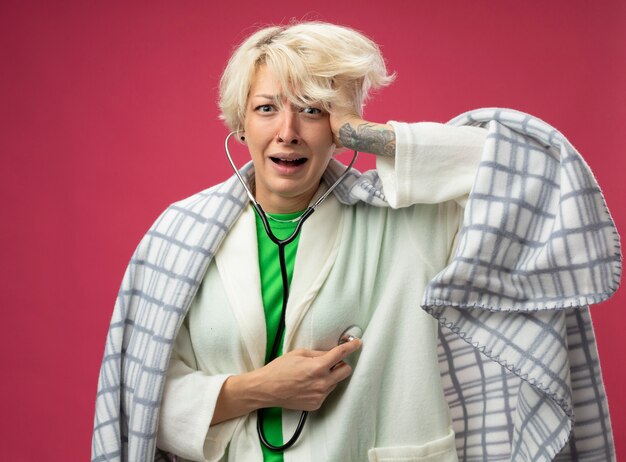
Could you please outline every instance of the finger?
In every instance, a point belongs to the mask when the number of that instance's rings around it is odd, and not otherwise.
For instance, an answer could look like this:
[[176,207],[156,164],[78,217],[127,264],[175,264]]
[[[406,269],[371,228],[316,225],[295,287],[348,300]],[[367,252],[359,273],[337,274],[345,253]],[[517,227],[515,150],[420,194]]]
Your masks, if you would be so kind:
[[346,363],[341,361],[331,368],[330,378],[333,382],[337,383],[342,381],[349,377],[352,373],[352,367]]
[[331,366],[330,370],[331,372],[335,370],[337,368],[341,367],[346,362],[340,361]]
[[325,361],[329,368],[343,360],[343,359],[360,348],[362,344],[361,340],[357,338],[337,346],[330,350],[323,356],[323,360]]

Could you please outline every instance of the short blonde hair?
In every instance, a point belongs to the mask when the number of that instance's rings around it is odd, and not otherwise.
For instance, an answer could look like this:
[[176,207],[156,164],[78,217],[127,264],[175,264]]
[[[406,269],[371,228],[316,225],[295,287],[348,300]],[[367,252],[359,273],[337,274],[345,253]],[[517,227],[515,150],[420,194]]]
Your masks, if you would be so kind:
[[363,106],[370,90],[387,85],[393,80],[394,75],[389,75],[379,48],[373,41],[353,29],[321,22],[304,22],[286,26],[272,26],[261,29],[251,35],[238,46],[228,62],[221,79],[219,104],[222,118],[231,130],[243,130],[248,96],[257,69],[262,65],[266,65],[282,89],[283,96],[292,103],[301,106],[314,102],[320,104],[328,111],[332,105],[353,108],[358,114],[362,114]]

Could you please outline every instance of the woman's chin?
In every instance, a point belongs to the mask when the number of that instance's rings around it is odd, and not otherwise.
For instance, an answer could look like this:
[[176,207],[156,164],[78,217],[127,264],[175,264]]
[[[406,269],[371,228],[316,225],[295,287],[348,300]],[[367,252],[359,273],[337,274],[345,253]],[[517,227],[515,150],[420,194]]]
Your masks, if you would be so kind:
[[257,200],[265,210],[271,213],[289,213],[304,210],[309,204],[317,190],[319,183],[313,187],[308,189],[302,188],[302,183],[294,184],[288,181],[283,181],[271,185],[266,189],[257,187],[256,196]]

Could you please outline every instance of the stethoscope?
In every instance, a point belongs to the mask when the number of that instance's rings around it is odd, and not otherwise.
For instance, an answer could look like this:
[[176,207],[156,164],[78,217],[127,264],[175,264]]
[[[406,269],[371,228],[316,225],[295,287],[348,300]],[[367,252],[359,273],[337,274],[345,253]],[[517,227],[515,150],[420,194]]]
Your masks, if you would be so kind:
[[[228,144],[231,137],[242,131],[233,131],[225,138],[225,151],[229,162],[263,224],[264,229],[268,236],[278,247],[279,258],[283,291],[283,297],[281,314],[277,331],[272,347],[269,359],[270,362],[277,357],[278,352],[285,328],[286,309],[289,295],[289,287],[285,256],[285,247],[296,239],[305,221],[312,215],[316,208],[342,181],[349,173],[357,158],[359,152],[355,151],[351,161],[342,174],[323,195],[312,204],[305,211],[297,220],[297,225],[291,236],[285,239],[278,239],[271,230],[266,214],[250,190],[236,167],[229,150]],[[263,431],[264,409],[258,409],[257,414],[257,432],[263,445],[271,451],[283,451],[291,447],[296,442],[302,431],[308,415],[308,411],[302,411],[296,430],[288,442],[280,446],[276,446],[267,441]],[[363,330],[354,325],[349,327],[341,335],[337,343],[341,344],[356,338],[360,338]]]

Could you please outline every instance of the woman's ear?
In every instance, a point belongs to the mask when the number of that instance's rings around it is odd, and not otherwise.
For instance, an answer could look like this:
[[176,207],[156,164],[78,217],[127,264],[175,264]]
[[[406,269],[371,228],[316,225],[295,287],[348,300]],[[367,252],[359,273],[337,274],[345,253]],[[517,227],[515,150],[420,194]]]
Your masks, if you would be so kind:
[[240,140],[242,144],[246,144],[246,140],[245,136],[242,131],[239,137]]
[[336,144],[333,144],[333,148],[332,157],[336,157],[338,154],[342,153],[345,149],[343,146],[339,147],[338,148]]

